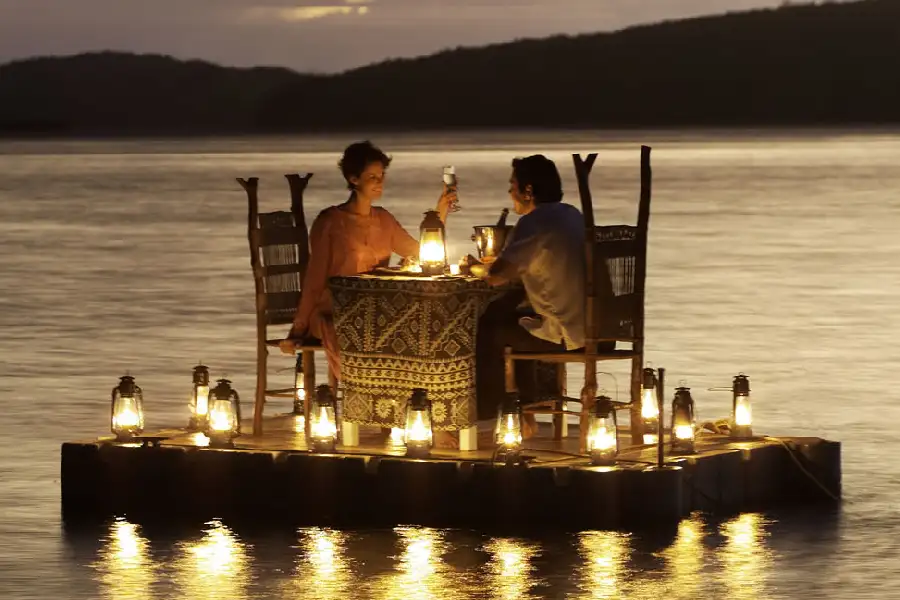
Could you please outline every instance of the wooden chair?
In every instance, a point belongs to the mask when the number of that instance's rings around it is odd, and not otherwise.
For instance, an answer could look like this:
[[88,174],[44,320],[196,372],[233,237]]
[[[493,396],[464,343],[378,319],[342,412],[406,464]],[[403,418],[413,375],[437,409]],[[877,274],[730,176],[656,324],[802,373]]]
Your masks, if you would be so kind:
[[[644,345],[644,310],[647,245],[652,177],[650,163],[651,147],[641,146],[641,185],[637,226],[617,225],[595,226],[589,179],[597,154],[590,154],[585,161],[578,153],[573,156],[586,232],[586,315],[585,348],[575,351],[552,353],[535,353],[513,352],[509,346],[505,350],[506,391],[515,391],[514,360],[534,360],[560,364],[579,362],[585,364],[585,380],[580,397],[582,408],[580,413],[563,410],[566,400],[564,388],[565,368],[561,369],[561,394],[556,397],[539,399],[522,407],[525,414],[552,414],[554,419],[554,440],[562,439],[565,415],[576,414],[580,416],[580,449],[585,452],[588,416],[597,394],[596,364],[600,361],[617,360],[631,360],[630,403],[618,403],[617,408],[631,408],[632,443],[642,443],[640,411]],[[599,345],[610,343],[630,342],[631,348],[600,351]]]
[[[267,326],[289,326],[293,321],[301,296],[301,287],[309,259],[309,237],[303,209],[303,194],[312,175],[287,174],[291,197],[291,210],[262,213],[258,210],[258,178],[236,179],[248,196],[248,238],[250,249],[250,260],[254,276],[257,336],[257,382],[254,406],[253,435],[262,435],[264,406],[267,397],[295,398],[296,388],[267,389],[268,345],[277,347],[284,338],[267,339]],[[315,389],[315,371],[314,352],[324,350],[319,339],[307,338],[296,348],[301,354],[305,389],[309,391],[306,396],[304,411],[308,414],[310,393]],[[333,376],[329,373],[330,383],[334,386]]]

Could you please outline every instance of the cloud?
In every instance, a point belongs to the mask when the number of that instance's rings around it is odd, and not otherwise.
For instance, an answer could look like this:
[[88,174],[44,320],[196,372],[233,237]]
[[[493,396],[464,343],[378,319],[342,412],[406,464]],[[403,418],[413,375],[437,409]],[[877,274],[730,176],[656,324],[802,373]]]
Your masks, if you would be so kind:
[[245,10],[242,16],[244,21],[276,21],[297,22],[339,16],[359,16],[367,14],[369,10],[369,6],[361,6],[368,0],[346,0],[353,5],[320,5],[285,7],[253,7]]

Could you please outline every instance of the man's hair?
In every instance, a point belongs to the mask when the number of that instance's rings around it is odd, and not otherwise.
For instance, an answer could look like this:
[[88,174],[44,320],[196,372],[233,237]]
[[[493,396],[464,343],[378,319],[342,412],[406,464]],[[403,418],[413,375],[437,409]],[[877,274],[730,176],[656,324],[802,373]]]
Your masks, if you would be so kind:
[[531,185],[533,197],[536,204],[560,202],[563,196],[561,178],[554,162],[543,155],[534,155],[523,158],[515,158],[512,162],[513,171],[519,187],[519,192],[525,192],[526,186]]
[[384,169],[387,169],[391,162],[392,158],[385,154],[382,150],[375,146],[370,141],[366,140],[352,144],[346,148],[338,165],[347,183],[348,189],[352,190],[356,188],[350,181],[351,177],[360,177],[367,166],[373,163],[381,163]]

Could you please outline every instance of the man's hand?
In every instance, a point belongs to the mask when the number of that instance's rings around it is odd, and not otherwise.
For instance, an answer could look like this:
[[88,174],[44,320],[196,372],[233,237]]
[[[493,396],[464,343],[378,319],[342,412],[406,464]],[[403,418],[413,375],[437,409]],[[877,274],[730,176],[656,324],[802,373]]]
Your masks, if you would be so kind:
[[492,286],[501,286],[517,279],[518,274],[514,265],[500,257],[499,259],[493,260],[489,264],[486,279],[487,283]]

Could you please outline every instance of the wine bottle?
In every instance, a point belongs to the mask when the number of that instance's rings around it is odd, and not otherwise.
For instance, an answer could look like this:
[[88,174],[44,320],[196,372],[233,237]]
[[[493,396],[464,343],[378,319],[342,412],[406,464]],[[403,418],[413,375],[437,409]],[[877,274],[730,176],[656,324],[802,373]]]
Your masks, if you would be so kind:
[[507,218],[509,213],[509,208],[504,208],[501,212],[501,214],[497,222],[496,227],[501,228],[505,227]]

